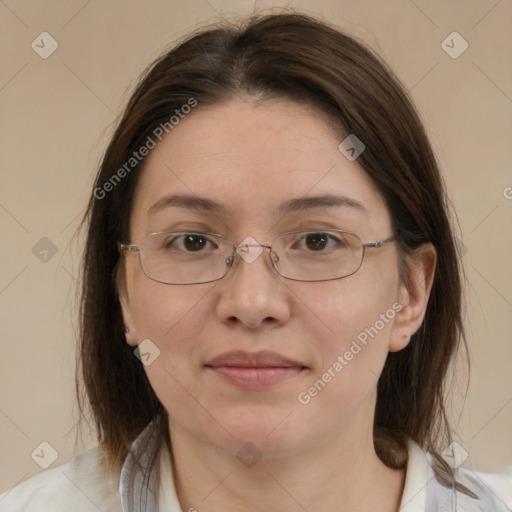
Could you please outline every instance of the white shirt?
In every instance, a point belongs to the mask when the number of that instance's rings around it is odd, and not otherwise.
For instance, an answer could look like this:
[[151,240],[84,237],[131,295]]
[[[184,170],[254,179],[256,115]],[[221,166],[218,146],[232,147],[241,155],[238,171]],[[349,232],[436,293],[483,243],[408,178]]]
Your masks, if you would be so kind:
[[[0,512],[188,512],[181,509],[173,481],[171,459],[167,450],[160,450],[160,456],[148,482],[144,480],[143,473],[130,454],[126,459],[119,479],[104,469],[101,450],[97,446],[75,457],[65,464],[45,471],[18,485],[0,496]],[[437,479],[432,468],[432,456],[409,438],[406,479],[399,512],[512,512],[512,465],[497,474],[486,474],[459,468],[457,479],[481,498],[476,500],[466,495],[443,486]],[[151,423],[132,444],[132,450],[139,458],[140,465],[144,467],[148,464],[149,452],[148,448],[156,439],[156,430]]]

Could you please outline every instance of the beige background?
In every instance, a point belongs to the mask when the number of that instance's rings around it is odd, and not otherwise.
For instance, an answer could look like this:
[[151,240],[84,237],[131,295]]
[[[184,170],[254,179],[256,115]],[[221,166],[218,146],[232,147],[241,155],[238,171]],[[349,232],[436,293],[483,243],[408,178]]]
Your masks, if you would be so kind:
[[[72,238],[88,196],[98,161],[117,117],[142,69],[167,45],[201,24],[229,13],[246,14],[286,2],[237,0],[147,1],[28,1],[0,0],[1,63],[0,76],[0,150],[1,160],[0,221],[2,232],[0,291],[2,354],[0,361],[0,492],[41,470],[30,454],[45,440],[59,453],[53,467],[73,455],[77,416],[74,398],[75,294],[81,243]],[[447,186],[458,215],[469,284],[467,319],[472,361],[471,379],[466,402],[462,402],[462,374],[454,380],[450,402],[453,426],[463,447],[470,453],[466,466],[492,471],[512,462],[512,337],[512,229],[512,68],[511,0],[432,1],[306,0],[289,3],[333,22],[369,43],[389,62],[412,95],[421,112],[446,177]],[[470,44],[461,56],[453,60],[440,45],[455,30]],[[44,60],[30,46],[43,30],[58,42],[58,49]],[[47,237],[57,252],[40,252],[51,245],[40,238]],[[85,437],[85,447],[94,442]]]

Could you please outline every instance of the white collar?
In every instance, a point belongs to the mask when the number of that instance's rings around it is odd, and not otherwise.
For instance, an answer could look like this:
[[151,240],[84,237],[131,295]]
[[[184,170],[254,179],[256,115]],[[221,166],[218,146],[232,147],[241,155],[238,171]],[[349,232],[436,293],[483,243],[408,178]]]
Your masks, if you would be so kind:
[[409,438],[408,441],[408,460],[406,472],[406,478],[400,506],[400,512],[425,512],[427,493],[427,486],[429,475],[429,462],[426,454],[418,444]]
[[169,512],[182,512],[177,495],[173,474],[170,454],[167,449],[161,449],[160,470],[159,502],[159,510]]
[[[452,512],[462,511],[467,512],[480,511],[507,512],[508,510],[501,499],[474,473],[461,467],[457,472],[457,480],[473,490],[481,499],[475,500],[442,485],[435,476],[432,467],[432,455],[425,452],[413,439],[408,439],[408,459],[405,483],[399,512],[437,512],[441,511]],[[154,453],[158,436],[158,430],[152,421],[134,442],[122,468],[119,488],[123,512],[160,512],[183,512],[179,503],[174,482],[171,458],[168,450],[161,448],[155,452],[159,458],[149,476],[147,470],[151,462],[150,455]]]

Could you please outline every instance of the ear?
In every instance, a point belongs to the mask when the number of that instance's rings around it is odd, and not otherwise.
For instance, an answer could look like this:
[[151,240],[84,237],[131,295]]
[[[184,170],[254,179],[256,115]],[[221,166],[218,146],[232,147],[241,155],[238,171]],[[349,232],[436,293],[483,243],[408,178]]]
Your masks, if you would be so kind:
[[134,347],[138,345],[138,336],[133,317],[130,305],[126,283],[125,272],[125,268],[123,262],[121,261],[117,270],[116,277],[116,284],[120,303],[122,311],[123,321],[125,328],[126,343]]
[[411,337],[420,327],[424,318],[434,278],[437,258],[437,254],[434,246],[430,243],[421,245],[415,252],[414,255],[406,258],[410,276],[410,282],[408,287],[404,284],[401,285],[398,301],[402,308],[396,315],[390,342],[389,347],[389,352],[395,352],[401,350],[407,346]]

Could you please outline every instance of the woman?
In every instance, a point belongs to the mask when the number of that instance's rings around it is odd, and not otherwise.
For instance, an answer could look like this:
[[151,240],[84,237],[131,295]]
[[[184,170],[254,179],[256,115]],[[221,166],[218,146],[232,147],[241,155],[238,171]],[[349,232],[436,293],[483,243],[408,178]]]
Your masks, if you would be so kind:
[[450,224],[441,176],[421,123],[404,90],[384,64],[358,42],[323,23],[297,13],[251,18],[242,28],[220,27],[201,31],[164,55],[148,70],[132,96],[102,162],[87,212],[88,232],[84,261],[81,343],[81,368],[84,387],[99,433],[100,446],[19,486],[0,501],[1,510],[199,511],[326,510],[432,511],[507,510],[502,498],[477,475],[461,468],[462,448],[452,443],[441,391],[448,367],[459,346],[465,347],[461,310],[461,269]]

